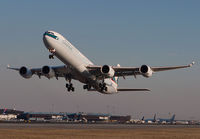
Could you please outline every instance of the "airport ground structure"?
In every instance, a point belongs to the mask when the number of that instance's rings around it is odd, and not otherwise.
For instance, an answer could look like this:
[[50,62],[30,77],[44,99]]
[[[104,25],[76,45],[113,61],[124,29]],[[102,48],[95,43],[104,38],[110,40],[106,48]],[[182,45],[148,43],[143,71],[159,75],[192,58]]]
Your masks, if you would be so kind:
[[84,112],[73,113],[63,112],[57,113],[49,112],[51,113],[41,112],[26,112],[17,110],[9,109],[0,109],[0,122],[43,122],[50,123],[54,122],[59,123],[112,123],[129,123],[131,120],[131,116],[123,116],[106,114],[96,113],[82,113]]
[[146,121],[143,119],[135,119],[128,115],[122,116],[124,115],[101,114],[103,113],[86,113],[82,112],[74,113],[63,112],[57,113],[34,112],[26,112],[18,110],[10,109],[0,109],[0,123],[10,122],[23,123],[65,123],[76,124],[81,123],[90,124],[94,123],[107,124],[187,124],[187,125],[191,124],[200,125],[200,121],[194,120],[175,120],[169,123],[170,122],[160,122],[159,119],[152,122]]

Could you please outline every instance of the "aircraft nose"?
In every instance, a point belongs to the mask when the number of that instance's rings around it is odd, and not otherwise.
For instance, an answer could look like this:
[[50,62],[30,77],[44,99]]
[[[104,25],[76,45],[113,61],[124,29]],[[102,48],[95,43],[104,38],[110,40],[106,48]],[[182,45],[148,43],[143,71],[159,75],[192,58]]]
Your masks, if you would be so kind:
[[48,38],[46,34],[47,33],[46,31],[43,35],[43,41],[47,49],[49,49],[49,47]]
[[47,32],[48,34],[47,30],[43,35],[43,39],[47,40]]
[[53,47],[55,47],[59,38],[57,37],[53,31],[46,31],[43,35],[43,41],[46,47],[46,48],[50,50],[51,49],[56,49]]

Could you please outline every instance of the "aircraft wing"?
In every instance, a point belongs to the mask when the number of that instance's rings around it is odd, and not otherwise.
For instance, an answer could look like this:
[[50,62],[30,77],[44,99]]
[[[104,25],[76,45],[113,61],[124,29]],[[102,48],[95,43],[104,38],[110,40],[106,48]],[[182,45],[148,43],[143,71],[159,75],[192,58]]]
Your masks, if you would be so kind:
[[[124,76],[122,77],[129,76],[135,76],[136,78],[136,75],[143,75],[145,74],[141,72],[141,68],[143,67],[124,67],[114,66],[110,66],[115,72],[114,76]],[[145,65],[142,65],[147,67],[145,68],[150,68],[147,70],[149,70],[153,73],[161,71],[173,70],[178,69],[192,67],[190,66],[194,65],[194,62],[192,62],[192,63],[188,65],[178,66],[162,67],[149,67]],[[93,74],[97,76],[102,76],[101,70],[102,66],[90,65],[91,66],[87,66],[88,70]]]
[[[51,66],[53,67],[46,66],[48,67],[53,71],[54,75],[54,77],[58,78],[59,77],[65,77],[65,76],[70,74],[71,72],[72,71],[68,69],[70,68],[66,68],[68,67],[64,65],[62,66]],[[49,78],[49,76],[44,74],[42,71],[42,68],[31,68],[29,69],[25,67],[22,68],[26,68],[26,70],[30,71],[31,76],[34,74],[39,76],[39,78],[42,76],[47,76],[45,77]],[[23,67],[19,68],[16,68],[10,67],[10,64],[9,66],[8,64],[7,69],[15,70],[20,72],[20,69]]]
[[151,69],[155,72],[163,71],[170,70],[178,69],[192,67],[195,63],[196,62],[192,62],[191,64],[183,66],[179,66],[165,67],[151,67]]
[[7,69],[9,69],[19,71],[21,69],[18,68],[14,68],[9,66],[11,65],[7,65]]

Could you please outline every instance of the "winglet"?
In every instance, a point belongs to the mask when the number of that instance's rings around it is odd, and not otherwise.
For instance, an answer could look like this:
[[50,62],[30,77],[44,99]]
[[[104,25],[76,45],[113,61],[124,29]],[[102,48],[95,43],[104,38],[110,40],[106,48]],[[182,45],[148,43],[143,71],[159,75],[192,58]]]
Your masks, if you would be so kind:
[[194,60],[190,65],[189,63],[189,67],[191,67],[195,64]]

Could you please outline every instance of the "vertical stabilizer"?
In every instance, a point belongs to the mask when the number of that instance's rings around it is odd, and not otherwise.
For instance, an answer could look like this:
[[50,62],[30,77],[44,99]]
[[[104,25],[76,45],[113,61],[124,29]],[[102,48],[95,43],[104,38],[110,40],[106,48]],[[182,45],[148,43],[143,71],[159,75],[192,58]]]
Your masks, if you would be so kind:
[[157,121],[156,120],[156,114],[154,114],[153,122]]
[[171,117],[171,121],[174,121],[175,117],[175,114]]
[[[119,77],[118,76],[114,76],[112,80],[118,85]],[[120,64],[117,64],[117,67],[120,67]]]
[[5,108],[3,112],[3,114],[6,114],[7,109]]

